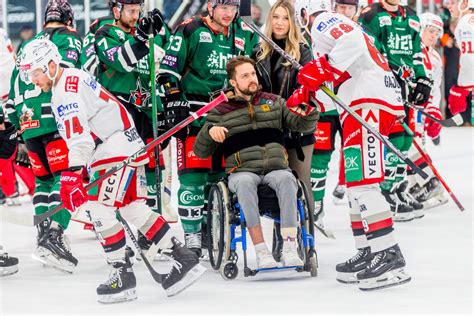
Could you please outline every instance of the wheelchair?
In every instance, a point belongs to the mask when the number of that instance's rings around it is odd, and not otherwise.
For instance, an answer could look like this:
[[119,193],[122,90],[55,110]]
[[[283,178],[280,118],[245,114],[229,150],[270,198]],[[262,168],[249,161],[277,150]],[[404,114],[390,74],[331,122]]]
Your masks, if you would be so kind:
[[[298,247],[298,253],[303,262],[303,266],[294,266],[254,269],[249,268],[247,260],[247,229],[244,214],[237,200],[237,196],[229,191],[226,179],[222,179],[217,183],[212,185],[209,192],[207,214],[207,237],[209,258],[210,264],[214,270],[219,270],[222,277],[226,280],[231,280],[236,278],[239,272],[237,264],[238,260],[237,245],[241,244],[243,252],[244,272],[244,277],[254,276],[259,272],[274,270],[295,270],[299,272],[309,272],[312,277],[316,277],[318,272],[318,262],[314,236],[313,213],[307,202],[309,194],[305,184],[298,180],[298,187],[297,210],[299,227],[297,235]],[[278,238],[282,242],[279,230],[279,207],[276,192],[266,185],[259,185],[258,191],[260,215],[274,220],[272,252],[277,262],[280,258],[274,253],[278,253]]]

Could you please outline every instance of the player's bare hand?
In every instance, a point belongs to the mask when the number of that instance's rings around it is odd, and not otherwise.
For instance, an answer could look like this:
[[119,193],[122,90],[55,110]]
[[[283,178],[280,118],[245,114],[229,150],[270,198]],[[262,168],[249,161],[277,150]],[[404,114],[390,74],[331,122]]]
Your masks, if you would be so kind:
[[209,134],[214,141],[220,143],[222,143],[225,139],[227,131],[228,132],[227,128],[219,126],[214,126],[209,129]]

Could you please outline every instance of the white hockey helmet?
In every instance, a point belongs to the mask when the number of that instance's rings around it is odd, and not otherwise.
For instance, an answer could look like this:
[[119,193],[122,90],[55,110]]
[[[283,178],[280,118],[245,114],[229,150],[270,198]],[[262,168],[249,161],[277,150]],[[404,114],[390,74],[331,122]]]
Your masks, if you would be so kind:
[[32,83],[31,74],[34,70],[39,69],[48,76],[49,79],[54,81],[60,68],[58,66],[56,72],[52,77],[48,70],[48,64],[52,61],[59,66],[61,59],[57,46],[49,40],[42,38],[44,39],[35,39],[28,43],[23,49],[18,59],[17,64],[20,70],[20,78],[27,83]]
[[458,7],[460,12],[465,12],[470,9],[474,9],[474,0],[467,0],[467,7],[463,9],[462,7],[464,0],[458,0]]
[[443,32],[443,28],[444,24],[442,20],[439,16],[429,12],[424,13],[420,15],[420,20],[421,28],[423,29],[429,26],[435,27],[435,28],[439,29],[442,34]]
[[294,5],[295,9],[295,17],[302,28],[308,26],[309,20],[309,16],[317,12],[322,11],[328,11],[332,9],[331,0],[296,0]]

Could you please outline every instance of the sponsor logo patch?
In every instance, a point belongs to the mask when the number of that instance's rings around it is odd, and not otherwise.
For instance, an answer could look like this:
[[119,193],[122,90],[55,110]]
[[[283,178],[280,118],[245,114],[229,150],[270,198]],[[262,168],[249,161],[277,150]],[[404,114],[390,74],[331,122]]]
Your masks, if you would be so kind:
[[199,42],[202,43],[212,43],[212,38],[210,33],[208,32],[201,32],[199,36],[200,36],[200,38]]
[[420,32],[420,23],[417,21],[410,19],[409,20],[409,26],[416,31]]
[[66,78],[65,87],[65,92],[72,92],[77,93],[78,91],[78,89],[79,77],[75,76],[69,76]]
[[78,53],[76,51],[72,50],[68,50],[66,53],[66,58],[69,59],[76,61],[78,60]]
[[388,16],[382,16],[380,17],[379,18],[379,22],[380,26],[391,25],[392,25],[392,22],[390,17]]

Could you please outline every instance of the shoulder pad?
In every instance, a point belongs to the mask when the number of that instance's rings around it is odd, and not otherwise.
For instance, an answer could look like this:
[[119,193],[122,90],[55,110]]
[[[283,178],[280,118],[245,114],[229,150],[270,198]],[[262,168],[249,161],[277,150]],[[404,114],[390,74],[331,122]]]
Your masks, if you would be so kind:
[[95,36],[94,36],[96,40],[102,37],[107,36],[109,32],[114,26],[111,24],[105,24],[96,31]]
[[[80,36],[77,31],[70,27],[66,26],[62,27],[54,28],[48,28],[47,30],[51,30],[50,34],[51,34],[52,37],[55,34],[61,35],[65,35],[75,37],[80,39]],[[44,30],[47,32],[46,29]]]
[[179,32],[183,33],[184,37],[189,38],[195,31],[201,27],[205,27],[205,25],[200,16],[196,16],[187,20],[180,24],[181,25],[177,28],[176,33]]
[[111,16],[105,16],[97,19],[90,25],[89,30],[92,33],[96,33],[99,28],[106,23],[110,21],[113,21],[113,17]]
[[368,23],[370,23],[379,13],[384,11],[384,10],[380,3],[373,3],[362,10],[361,13],[360,18],[362,18]]

